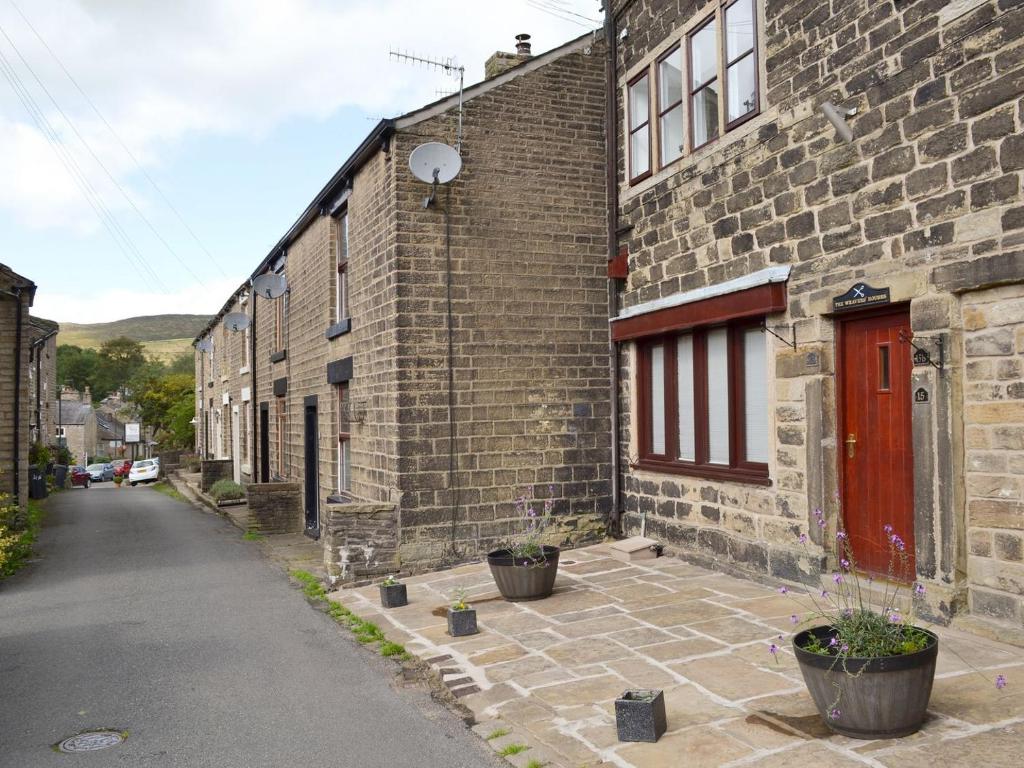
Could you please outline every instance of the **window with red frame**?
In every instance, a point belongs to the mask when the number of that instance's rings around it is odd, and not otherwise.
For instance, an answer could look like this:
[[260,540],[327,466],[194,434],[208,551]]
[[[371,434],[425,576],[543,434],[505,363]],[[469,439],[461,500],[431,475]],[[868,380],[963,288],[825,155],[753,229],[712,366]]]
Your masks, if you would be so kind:
[[337,269],[335,323],[346,319],[350,316],[349,303],[348,269],[349,239],[348,212],[344,211],[337,219]]
[[722,479],[768,483],[768,454],[767,345],[760,324],[746,323],[700,328],[644,340],[639,346],[638,387],[640,452],[638,465],[645,468]]

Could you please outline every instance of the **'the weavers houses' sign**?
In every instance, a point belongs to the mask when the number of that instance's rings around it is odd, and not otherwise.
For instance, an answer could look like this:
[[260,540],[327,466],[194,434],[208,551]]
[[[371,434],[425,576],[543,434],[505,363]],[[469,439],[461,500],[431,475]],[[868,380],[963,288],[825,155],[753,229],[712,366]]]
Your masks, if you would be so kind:
[[890,292],[889,288],[876,289],[864,283],[856,283],[845,293],[833,298],[833,312],[841,312],[854,310],[877,305],[882,305],[890,303]]

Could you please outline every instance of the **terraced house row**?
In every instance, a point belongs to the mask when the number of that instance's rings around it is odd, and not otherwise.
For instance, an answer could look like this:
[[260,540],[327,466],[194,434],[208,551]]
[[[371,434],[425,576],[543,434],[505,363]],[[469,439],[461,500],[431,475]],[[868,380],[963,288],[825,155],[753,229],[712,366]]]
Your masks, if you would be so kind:
[[[205,435],[207,452],[262,460],[283,478],[319,483],[304,503],[310,522],[353,545],[391,540],[389,565],[414,570],[479,555],[508,532],[515,487],[529,482],[554,495],[563,543],[609,531],[657,538],[682,557],[757,577],[816,582],[835,562],[835,533],[846,530],[866,571],[891,576],[891,554],[882,526],[892,525],[905,542],[903,578],[927,585],[917,609],[942,622],[959,615],[1024,624],[1024,102],[1024,2],[1012,0],[619,0],[606,3],[606,29],[525,61],[467,91],[463,173],[423,209],[427,189],[405,170],[409,151],[424,140],[454,142],[455,102],[449,99],[379,126],[255,273],[283,268],[292,289],[284,303],[256,299],[249,421],[266,426],[240,455],[223,426]],[[223,407],[224,392],[203,390],[201,421]],[[451,379],[448,370],[447,242],[451,242]],[[241,345],[215,323],[210,334]],[[241,379],[224,403],[242,398]]]

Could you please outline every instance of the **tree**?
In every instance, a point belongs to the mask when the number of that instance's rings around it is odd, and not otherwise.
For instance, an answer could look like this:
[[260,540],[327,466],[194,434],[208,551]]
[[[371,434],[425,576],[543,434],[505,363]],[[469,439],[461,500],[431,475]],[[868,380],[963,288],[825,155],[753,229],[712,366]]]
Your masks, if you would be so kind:
[[118,391],[124,396],[133,381],[147,364],[143,344],[127,337],[119,337],[104,342],[99,352],[102,374],[97,382],[98,387],[102,390],[101,397],[105,396],[111,392]]
[[81,392],[88,386],[95,392],[97,379],[101,362],[98,353],[92,349],[85,349],[72,345],[59,345],[57,349],[57,381],[68,385]]
[[194,434],[193,426],[189,423],[194,415],[195,405],[195,384],[193,374],[176,373],[150,378],[136,390],[135,400],[139,407],[142,422],[154,428],[154,433],[158,442],[163,446],[188,448],[193,444]]

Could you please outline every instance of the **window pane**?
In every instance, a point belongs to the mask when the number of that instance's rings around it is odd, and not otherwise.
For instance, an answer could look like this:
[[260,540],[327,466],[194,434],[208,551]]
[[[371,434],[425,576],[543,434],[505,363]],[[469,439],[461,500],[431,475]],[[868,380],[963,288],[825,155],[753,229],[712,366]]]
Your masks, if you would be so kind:
[[709,452],[709,463],[728,465],[730,460],[729,443],[729,386],[727,330],[717,329],[707,333],[707,369]]
[[879,389],[884,391],[890,389],[889,352],[889,345],[881,345],[878,347],[879,355]]
[[691,53],[691,90],[695,90],[705,83],[717,76],[717,55],[716,22],[712,21],[690,39]]
[[693,346],[692,336],[688,335],[679,338],[677,345],[677,374],[679,433],[679,458],[686,461],[695,461],[694,397]]
[[659,454],[665,454],[665,434],[664,347],[656,346],[651,348],[651,417],[652,453]]
[[676,103],[682,101],[682,49],[678,49],[659,63],[658,77],[659,93],[659,111],[664,111],[666,107]]
[[694,95],[692,101],[694,135],[693,140],[693,146],[698,147],[717,137],[718,133],[718,98],[717,89],[714,83]]
[[754,110],[757,105],[755,74],[755,59],[754,55],[749,55],[728,68],[728,121],[731,122]]
[[753,462],[768,462],[768,428],[767,371],[765,335],[760,329],[751,329],[744,332],[744,384],[746,460]]
[[660,142],[660,157],[663,164],[671,162],[681,156],[683,151],[683,108],[680,104],[662,116],[659,124]]
[[646,76],[629,87],[629,97],[630,129],[631,131],[649,121],[649,88],[648,77]]
[[338,235],[339,239],[338,248],[338,258],[339,262],[344,261],[348,259],[348,222],[347,213],[343,213],[338,219],[339,225],[339,230]]
[[645,126],[631,135],[631,161],[630,168],[632,179],[650,170],[650,165],[649,126]]
[[751,0],[739,0],[726,10],[726,34],[727,60],[731,61],[754,47],[754,25]]

